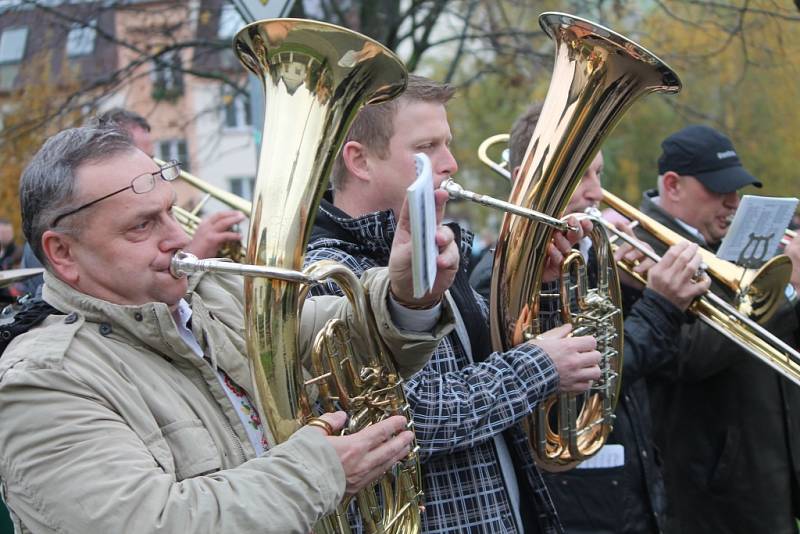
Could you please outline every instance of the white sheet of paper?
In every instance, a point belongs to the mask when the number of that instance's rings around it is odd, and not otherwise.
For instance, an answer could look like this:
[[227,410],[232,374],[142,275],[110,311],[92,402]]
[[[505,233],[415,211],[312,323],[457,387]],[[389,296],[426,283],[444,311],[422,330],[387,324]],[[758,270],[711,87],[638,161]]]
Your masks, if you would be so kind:
[[436,226],[436,217],[432,170],[429,158],[424,153],[415,154],[417,179],[407,188],[407,195],[410,220],[412,244],[412,265],[414,297],[419,299],[432,289],[436,274],[436,262],[438,251],[435,241]]
[[729,229],[717,253],[718,257],[728,261],[738,262],[744,251],[746,258],[758,258],[761,263],[770,259],[777,253],[779,244],[790,221],[798,203],[798,198],[782,198],[745,195],[742,199]]
[[624,453],[624,446],[620,444],[606,444],[593,456],[577,465],[576,469],[588,469],[607,468],[623,466],[625,462]]

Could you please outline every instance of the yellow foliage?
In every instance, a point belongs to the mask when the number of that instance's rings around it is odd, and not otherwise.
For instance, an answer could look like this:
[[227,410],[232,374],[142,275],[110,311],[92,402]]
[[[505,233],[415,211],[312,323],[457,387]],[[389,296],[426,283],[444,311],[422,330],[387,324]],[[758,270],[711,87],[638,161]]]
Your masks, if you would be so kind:
[[25,80],[25,84],[0,101],[3,111],[2,120],[3,128],[0,132],[0,160],[3,164],[0,168],[0,217],[10,218],[15,228],[15,236],[18,242],[22,241],[19,208],[19,178],[26,165],[48,136],[78,121],[78,112],[69,113],[64,111],[65,98],[75,93],[78,86],[74,73],[63,72],[57,81],[53,81],[50,53],[45,53],[36,57],[24,65],[20,72],[21,79]]

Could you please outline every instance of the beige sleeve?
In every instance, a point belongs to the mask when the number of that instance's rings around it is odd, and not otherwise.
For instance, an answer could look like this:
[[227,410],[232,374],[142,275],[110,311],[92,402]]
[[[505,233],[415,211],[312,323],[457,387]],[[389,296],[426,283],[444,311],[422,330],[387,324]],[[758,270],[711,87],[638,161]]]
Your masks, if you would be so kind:
[[[388,302],[389,277],[386,268],[374,268],[364,273],[361,280],[368,296],[378,341],[383,344],[401,376],[408,377],[421,370],[428,361],[441,340],[454,329],[454,316],[447,298],[443,299],[441,319],[430,332],[412,332],[399,330],[391,319]],[[345,321],[352,328],[351,335],[356,352],[365,361],[374,354],[367,339],[369,335],[363,325],[355,323],[351,304],[345,298],[332,296],[314,296],[305,302],[301,318],[300,353],[304,355],[305,367],[309,368],[309,355],[315,336],[331,318]]]

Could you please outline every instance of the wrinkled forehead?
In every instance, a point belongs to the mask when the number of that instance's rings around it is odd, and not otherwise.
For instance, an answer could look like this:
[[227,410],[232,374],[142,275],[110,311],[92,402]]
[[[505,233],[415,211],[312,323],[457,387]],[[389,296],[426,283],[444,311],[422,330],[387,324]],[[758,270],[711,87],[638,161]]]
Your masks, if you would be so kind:
[[139,149],[132,147],[128,149],[85,161],[76,170],[76,195],[80,197],[98,195],[103,195],[130,185],[134,178],[140,175],[157,171],[159,167],[152,159]]

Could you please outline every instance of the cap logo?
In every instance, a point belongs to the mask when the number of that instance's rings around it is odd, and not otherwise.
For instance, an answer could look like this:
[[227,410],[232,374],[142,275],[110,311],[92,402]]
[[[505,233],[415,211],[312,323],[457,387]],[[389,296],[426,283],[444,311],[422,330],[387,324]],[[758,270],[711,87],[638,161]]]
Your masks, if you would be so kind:
[[726,158],[735,157],[737,156],[736,152],[732,150],[727,150],[729,151],[719,152],[717,154],[717,158],[721,160]]

